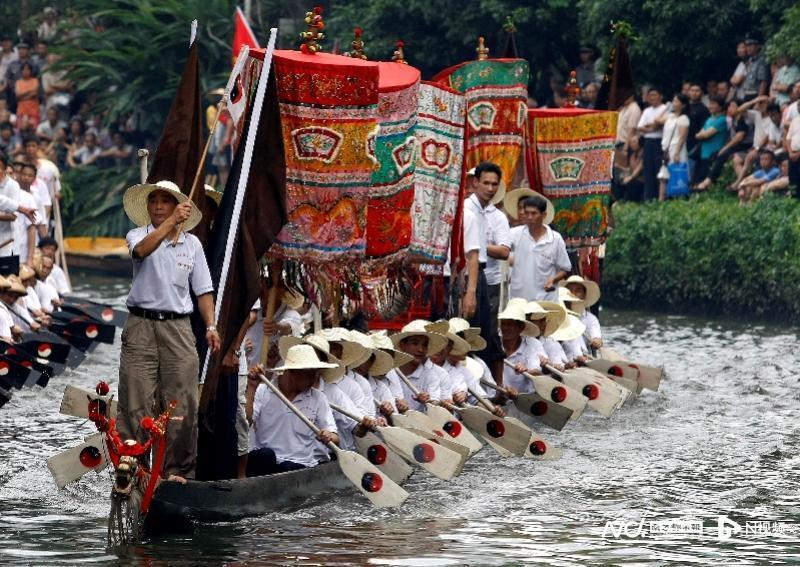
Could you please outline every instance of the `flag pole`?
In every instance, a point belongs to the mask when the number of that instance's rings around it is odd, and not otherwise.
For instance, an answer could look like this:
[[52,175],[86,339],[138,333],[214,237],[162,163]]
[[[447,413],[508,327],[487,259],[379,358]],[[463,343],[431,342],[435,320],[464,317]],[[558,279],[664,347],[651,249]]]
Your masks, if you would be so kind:
[[[263,62],[245,141],[245,148],[235,196],[234,207],[231,220],[229,233],[227,237],[224,258],[217,291],[214,319],[216,325],[218,321],[225,291],[233,248],[238,230],[242,207],[249,177],[254,145],[262,111],[277,35],[277,28],[270,28],[270,35]],[[210,350],[207,350],[199,382],[204,383],[210,358]]]

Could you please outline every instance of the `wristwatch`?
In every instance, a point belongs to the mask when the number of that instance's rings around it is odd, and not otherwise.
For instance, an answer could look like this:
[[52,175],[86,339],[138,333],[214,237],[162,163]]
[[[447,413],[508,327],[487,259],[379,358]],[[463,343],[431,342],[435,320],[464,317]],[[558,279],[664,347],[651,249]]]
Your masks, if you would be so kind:
[[206,330],[208,332],[218,332],[217,327],[213,325],[209,326],[208,326]]

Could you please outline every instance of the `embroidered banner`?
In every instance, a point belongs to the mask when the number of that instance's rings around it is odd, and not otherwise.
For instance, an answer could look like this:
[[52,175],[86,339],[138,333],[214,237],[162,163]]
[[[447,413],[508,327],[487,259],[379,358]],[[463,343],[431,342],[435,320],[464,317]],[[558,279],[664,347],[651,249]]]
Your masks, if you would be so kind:
[[412,220],[412,234],[409,252],[414,258],[425,262],[441,264],[446,261],[458,200],[463,168],[463,155],[465,112],[465,100],[463,95],[443,85],[427,82],[420,84],[418,119],[415,133],[419,150],[414,179],[415,187]]
[[368,201],[375,161],[368,148],[370,136],[374,136],[377,125],[378,91],[378,63],[322,53],[307,55],[298,52],[277,50],[274,57],[278,86],[287,171],[286,202],[288,220],[271,251],[274,255],[313,264],[349,257],[363,257],[366,249],[365,227]]
[[553,202],[556,214],[551,226],[561,234],[569,247],[598,245],[604,241],[608,225],[608,211],[610,203],[613,149],[616,137],[617,113],[606,111],[588,111],[576,109],[529,110],[527,135],[529,152],[528,173],[531,183]]
[[372,184],[367,211],[366,237],[368,258],[385,257],[406,250],[411,238],[411,208],[414,198],[414,175],[416,163],[417,147],[414,130],[417,120],[417,112],[420,72],[412,66],[389,62],[379,62],[379,80],[378,127],[377,134],[370,142],[377,168],[372,175]]
[[529,63],[521,59],[489,59],[480,61],[470,61],[445,70],[434,77],[434,81],[445,84],[466,96],[466,149],[465,168],[469,170],[483,161],[491,161],[499,165],[503,173],[503,179],[507,184],[513,181],[523,152],[527,114],[527,85],[529,78]]

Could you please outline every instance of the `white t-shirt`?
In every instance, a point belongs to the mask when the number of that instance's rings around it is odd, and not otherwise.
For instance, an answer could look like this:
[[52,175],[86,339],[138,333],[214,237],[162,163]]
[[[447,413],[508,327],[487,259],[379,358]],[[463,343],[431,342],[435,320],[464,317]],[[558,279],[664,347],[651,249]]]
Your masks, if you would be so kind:
[[551,337],[539,337],[538,341],[540,342],[551,364],[558,365],[563,365],[568,363],[569,361],[561,344]]
[[690,122],[688,116],[684,114],[677,116],[670,112],[670,116],[664,124],[663,135],[661,145],[663,151],[669,150],[670,162],[684,163],[688,161],[688,153],[686,145],[686,140],[688,137],[688,131],[681,148],[676,160],[675,158],[676,149],[681,139],[680,128],[684,127],[688,129]]
[[389,381],[384,378],[376,378],[371,376],[367,379],[370,386],[372,399],[377,400],[382,403],[387,401],[396,410],[395,396],[391,390]]
[[[321,379],[319,388],[324,394],[330,403],[356,415],[362,415],[362,411],[341,389],[337,384],[327,383]],[[358,425],[357,422],[339,412],[333,410],[333,415],[340,438],[340,447],[346,450],[354,450],[355,446],[353,436],[353,429]],[[327,456],[329,448],[320,442],[318,442],[318,460]]]
[[60,193],[61,188],[60,181],[60,173],[58,168],[52,161],[42,158],[37,161],[37,178],[43,181],[48,190],[48,194],[51,198],[55,195]]
[[62,268],[55,264],[51,273],[47,280],[47,282],[54,286],[60,295],[71,293],[71,289]]
[[[637,126],[637,128],[642,128],[654,124],[656,120],[667,110],[666,104],[662,104],[657,107],[647,106],[642,113],[641,117]],[[643,138],[654,139],[661,138],[663,129],[658,127],[656,130],[644,133]]]
[[360,406],[364,414],[375,417],[376,413],[376,409],[372,395],[372,389],[369,383],[365,377],[353,371],[349,371],[356,383],[361,389],[363,395],[362,399],[364,404]]
[[[487,245],[496,245],[505,246],[510,249],[510,226],[507,216],[493,205],[489,205],[486,209],[485,217],[486,217],[488,231],[487,236]],[[497,285],[501,283],[501,265],[503,261],[490,257],[487,253],[486,267],[484,271],[487,282],[487,285]]]
[[638,104],[635,101],[626,105],[620,110],[618,118],[616,143],[629,143],[631,135],[635,135],[635,130],[641,117],[642,111]]
[[[9,240],[13,239],[14,241],[0,248],[0,256],[9,256],[16,253],[17,245],[16,221],[0,221],[0,244]],[[19,204],[21,191],[19,184],[12,178],[6,175],[4,180],[0,184],[0,195],[9,200]],[[21,213],[15,213],[17,217],[22,216]]]
[[[29,245],[27,232],[29,227],[34,224],[24,215],[18,214],[14,222],[15,230],[15,237],[14,248],[19,256],[21,263],[26,263],[29,251]],[[19,200],[20,204],[26,207],[38,210],[38,205],[33,195],[20,189],[19,196]],[[36,239],[35,235],[33,245],[35,247]],[[37,215],[37,221],[39,220],[38,213]]]
[[466,254],[474,250],[478,250],[478,258],[480,263],[485,263],[487,260],[486,250],[487,240],[487,228],[486,211],[480,204],[476,196],[474,194],[467,198],[464,202],[463,230],[464,234],[464,252]]
[[585,335],[591,339],[602,338],[601,329],[598,318],[587,309],[586,309],[580,318],[581,321],[586,327]]
[[[526,369],[538,371],[541,370],[540,365],[539,356],[533,345],[523,338],[517,350],[504,359],[512,364],[522,364]],[[503,384],[514,388],[521,393],[535,392],[533,382],[522,374],[518,374],[514,369],[504,364],[503,371]]]
[[0,303],[0,338],[1,338],[10,342],[12,339],[11,327],[15,324],[11,314],[7,307],[4,304]]
[[53,310],[52,300],[60,298],[55,287],[45,281],[37,280],[34,288],[40,302],[42,309],[46,312],[50,314]]
[[52,207],[52,201],[46,183],[37,177],[30,187],[31,194],[35,197],[38,207],[38,224],[47,224],[48,219],[46,207]]
[[[408,380],[420,391],[428,393],[431,400],[439,400],[441,395],[440,392],[440,376],[434,369],[435,365],[430,360],[426,360],[424,364],[418,366],[411,374],[407,375]],[[403,392],[402,399],[405,399],[408,404],[410,409],[421,411],[425,411],[425,405],[417,401],[413,398],[413,393],[408,387],[396,374],[395,368],[387,374],[387,377],[393,376],[398,380]]]
[[374,415],[374,403],[371,396],[367,399],[363,390],[354,372],[348,370],[342,377],[332,383],[338,386],[360,410],[361,413],[372,416]]
[[[278,462],[290,461],[309,467],[316,466],[318,462],[315,456],[317,441],[315,433],[264,384],[260,384],[256,390],[253,406],[253,412],[254,448],[269,448],[274,451]],[[338,433],[332,412],[325,394],[313,387],[296,396],[292,402],[309,420],[322,430]]]
[[509,294],[511,298],[523,298],[529,301],[546,300],[558,302],[557,288],[552,291],[545,291],[544,286],[547,279],[553,276],[559,271],[571,271],[571,265],[562,236],[557,232],[546,226],[546,232],[538,241],[534,240],[527,226],[519,226],[511,229],[511,246],[513,254],[513,267],[511,273],[511,281]]

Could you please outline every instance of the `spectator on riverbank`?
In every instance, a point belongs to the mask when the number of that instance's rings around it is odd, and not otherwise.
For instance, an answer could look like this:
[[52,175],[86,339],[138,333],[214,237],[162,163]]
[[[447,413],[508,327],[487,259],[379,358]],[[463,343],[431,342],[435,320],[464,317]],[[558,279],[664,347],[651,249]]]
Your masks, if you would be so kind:
[[69,152],[67,156],[67,162],[70,168],[84,167],[95,164],[96,160],[100,157],[102,150],[97,144],[97,138],[93,132],[86,132],[83,139],[83,145],[77,148],[73,147]]
[[730,82],[733,100],[741,102],[744,100],[744,92],[742,87],[746,74],[747,47],[744,41],[739,41],[736,46],[736,56],[738,60],[738,63],[730,79]]
[[776,64],[778,68],[773,78],[770,90],[770,95],[778,105],[782,108],[790,103],[790,93],[794,84],[800,80],[800,66],[796,65],[793,60],[784,54],[780,54],[776,59]]
[[662,163],[661,142],[663,131],[662,125],[658,123],[658,119],[666,112],[667,108],[663,102],[660,91],[656,88],[650,88],[647,94],[648,107],[643,112],[637,128],[643,139],[643,170],[644,182],[643,201],[656,199],[658,195],[658,182],[657,175]]
[[[687,115],[689,100],[687,96],[679,93],[675,95],[672,101],[672,110],[665,114],[659,121],[663,121],[663,134],[661,145],[664,163],[668,168],[670,164],[682,164],[688,162],[688,155],[686,143],[689,129],[689,119]],[[666,200],[666,190],[669,177],[669,170],[660,180],[659,197],[660,202]]]
[[751,175],[745,178],[739,185],[738,195],[741,205],[753,200],[761,196],[761,190],[763,186],[777,179],[780,175],[780,169],[776,164],[775,154],[769,150],[763,150],[759,156],[759,168]]
[[728,130],[727,121],[723,111],[723,101],[713,97],[708,104],[711,115],[706,121],[701,131],[695,137],[700,143],[700,156],[694,172],[693,183],[695,187],[705,180],[709,172],[714,159],[725,144]]
[[15,81],[15,86],[14,90],[17,103],[16,111],[17,121],[17,127],[21,130],[34,129],[38,126],[40,119],[40,83],[38,78],[34,74],[34,65],[30,62],[26,62],[21,65],[21,77]]

